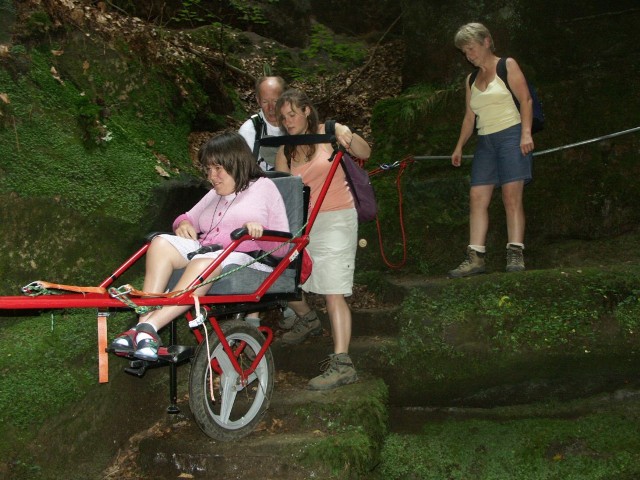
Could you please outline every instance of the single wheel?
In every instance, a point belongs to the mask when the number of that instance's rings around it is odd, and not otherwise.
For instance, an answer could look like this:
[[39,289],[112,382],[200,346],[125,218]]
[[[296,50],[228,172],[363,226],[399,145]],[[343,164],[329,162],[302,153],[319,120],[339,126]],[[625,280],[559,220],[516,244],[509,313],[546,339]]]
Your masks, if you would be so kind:
[[[243,381],[240,374],[236,372],[217,335],[214,331],[209,337],[208,349],[206,340],[199,344],[192,363],[189,381],[189,403],[196,422],[206,435],[218,440],[225,441],[236,440],[252,432],[269,406],[274,384],[274,364],[271,349],[267,350],[253,373]],[[255,328],[242,321],[232,321],[221,325],[222,330],[242,369],[246,370],[250,367],[265,340],[264,336]]]

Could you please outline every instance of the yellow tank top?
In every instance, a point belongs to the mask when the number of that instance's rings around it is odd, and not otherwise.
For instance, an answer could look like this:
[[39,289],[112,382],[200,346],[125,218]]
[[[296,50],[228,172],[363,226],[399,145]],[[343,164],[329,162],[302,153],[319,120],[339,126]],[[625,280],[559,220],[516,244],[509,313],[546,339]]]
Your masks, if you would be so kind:
[[477,117],[477,125],[479,135],[486,135],[498,132],[515,125],[521,123],[521,119],[520,114],[513,100],[512,95],[500,77],[496,74],[494,80],[489,83],[485,91],[481,91],[475,85],[475,81],[471,88],[471,93],[470,106]]

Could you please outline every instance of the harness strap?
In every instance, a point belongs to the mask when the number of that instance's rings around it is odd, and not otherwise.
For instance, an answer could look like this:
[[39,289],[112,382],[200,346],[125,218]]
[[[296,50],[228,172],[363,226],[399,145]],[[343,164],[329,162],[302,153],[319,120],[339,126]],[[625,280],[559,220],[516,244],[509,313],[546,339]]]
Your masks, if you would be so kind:
[[274,147],[284,145],[305,145],[325,143],[335,143],[335,135],[323,134],[306,134],[302,135],[289,135],[269,137],[262,138],[259,143],[263,146],[269,146]]
[[109,312],[99,310],[97,318],[98,349],[99,383],[107,383],[109,378],[109,365],[107,351],[107,333],[108,329],[107,320]]
[[253,156],[257,159],[259,158],[260,142],[263,134],[264,122],[258,113],[251,116],[252,122],[254,126],[255,132],[255,137],[253,149]]

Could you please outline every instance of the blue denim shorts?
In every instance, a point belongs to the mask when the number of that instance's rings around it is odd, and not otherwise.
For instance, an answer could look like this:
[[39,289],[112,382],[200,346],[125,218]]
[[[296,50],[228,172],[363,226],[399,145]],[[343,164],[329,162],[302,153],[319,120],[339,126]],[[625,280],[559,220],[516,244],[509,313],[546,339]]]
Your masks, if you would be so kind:
[[517,124],[504,130],[488,135],[479,135],[473,159],[471,173],[471,186],[490,185],[500,186],[507,183],[524,180],[525,185],[532,180],[532,154],[522,155],[520,148],[521,124]]

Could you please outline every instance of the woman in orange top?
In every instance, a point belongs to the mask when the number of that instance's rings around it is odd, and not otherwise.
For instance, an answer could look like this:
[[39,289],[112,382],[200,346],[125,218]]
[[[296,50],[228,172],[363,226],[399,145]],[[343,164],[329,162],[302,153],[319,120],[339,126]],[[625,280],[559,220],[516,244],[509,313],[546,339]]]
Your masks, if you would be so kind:
[[[304,291],[322,294],[325,298],[334,344],[334,353],[330,355],[324,373],[309,381],[308,388],[314,390],[324,390],[355,382],[358,377],[348,352],[351,335],[351,313],[344,297],[352,294],[358,226],[356,209],[342,169],[338,167],[310,234],[310,243],[307,249],[313,261],[313,270],[309,278],[302,287]],[[276,170],[298,175],[311,190],[311,207],[315,204],[331,165],[329,160],[334,150],[330,143],[305,145],[287,145],[280,147],[276,159]],[[281,127],[288,135],[325,134],[325,127],[319,121],[317,112],[305,93],[293,89],[285,92],[280,98],[276,106]],[[319,335],[323,329],[316,314],[304,300],[297,302],[289,302],[289,306],[296,312],[297,318],[293,328],[282,337],[283,343],[292,344],[303,342],[309,335]],[[352,156],[364,159],[370,158],[371,149],[367,142],[344,125],[336,123],[335,129],[336,139]]]

